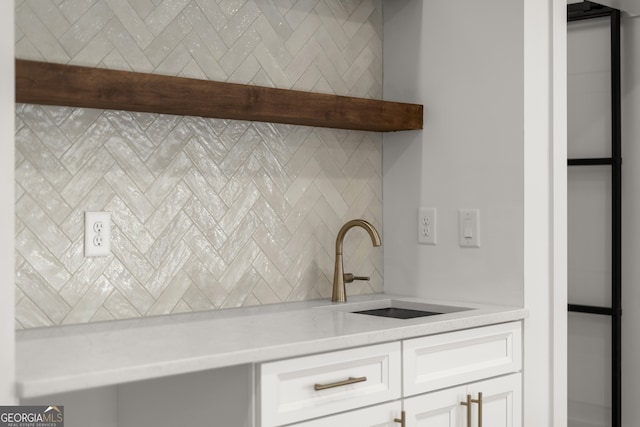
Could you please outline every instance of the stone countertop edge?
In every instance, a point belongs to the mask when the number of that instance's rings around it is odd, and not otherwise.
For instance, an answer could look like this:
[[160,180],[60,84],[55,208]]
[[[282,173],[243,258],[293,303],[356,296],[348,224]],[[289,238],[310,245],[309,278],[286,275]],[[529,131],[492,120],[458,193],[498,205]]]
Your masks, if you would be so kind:
[[[522,307],[502,306],[426,299],[385,294],[351,296],[348,303],[332,303],[326,299],[210,311],[135,319],[23,330],[16,332],[16,370],[18,397],[31,398],[231,366],[255,363],[399,340],[525,319],[528,311]],[[351,311],[382,305],[389,300],[470,308],[468,310],[412,319],[395,319],[351,313]]]

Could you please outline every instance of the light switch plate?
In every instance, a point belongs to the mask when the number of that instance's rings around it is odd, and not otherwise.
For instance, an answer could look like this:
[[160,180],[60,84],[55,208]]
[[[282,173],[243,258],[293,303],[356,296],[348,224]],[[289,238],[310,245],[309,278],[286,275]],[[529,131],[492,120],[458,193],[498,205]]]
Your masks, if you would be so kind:
[[479,223],[479,209],[459,209],[459,246],[467,248],[480,248]]

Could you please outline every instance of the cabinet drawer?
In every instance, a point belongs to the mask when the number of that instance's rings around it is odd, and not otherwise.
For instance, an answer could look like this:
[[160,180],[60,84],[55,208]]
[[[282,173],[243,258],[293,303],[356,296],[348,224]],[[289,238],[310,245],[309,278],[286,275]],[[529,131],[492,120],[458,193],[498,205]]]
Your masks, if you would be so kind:
[[404,395],[408,396],[504,374],[521,370],[522,347],[520,322],[502,324],[430,336],[403,341],[404,385]]
[[396,342],[291,359],[261,364],[258,368],[258,414],[260,414],[260,427],[270,427],[287,424],[364,406],[397,399],[401,394],[401,344]]

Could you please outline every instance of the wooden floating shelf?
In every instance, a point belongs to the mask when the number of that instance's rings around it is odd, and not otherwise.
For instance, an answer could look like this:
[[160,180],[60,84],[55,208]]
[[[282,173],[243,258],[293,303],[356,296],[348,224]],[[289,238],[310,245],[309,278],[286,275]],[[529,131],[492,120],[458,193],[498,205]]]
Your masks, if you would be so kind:
[[423,128],[423,106],[420,105],[333,95],[169,76],[21,60],[16,60],[16,102],[23,103],[118,110],[253,121],[382,132],[392,131],[417,130]]

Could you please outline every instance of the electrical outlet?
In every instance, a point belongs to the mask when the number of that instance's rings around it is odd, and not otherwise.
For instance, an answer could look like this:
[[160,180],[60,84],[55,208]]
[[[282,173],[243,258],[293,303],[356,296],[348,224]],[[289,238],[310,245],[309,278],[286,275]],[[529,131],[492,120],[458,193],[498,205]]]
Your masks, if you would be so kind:
[[424,208],[419,208],[418,217],[418,243],[423,244],[436,245],[436,208]]
[[91,212],[87,211],[85,214],[85,228],[84,251],[85,257],[97,257],[108,256],[111,252],[111,212]]

